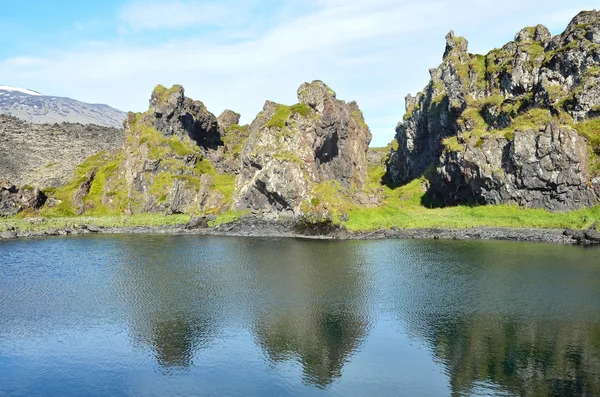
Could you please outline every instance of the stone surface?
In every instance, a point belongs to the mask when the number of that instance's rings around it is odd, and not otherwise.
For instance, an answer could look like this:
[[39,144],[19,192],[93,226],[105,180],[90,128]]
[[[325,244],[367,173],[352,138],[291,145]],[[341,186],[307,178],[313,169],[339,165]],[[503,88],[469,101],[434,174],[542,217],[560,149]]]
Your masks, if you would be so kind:
[[123,141],[123,129],[77,124],[34,124],[25,122],[9,116],[0,115],[0,176],[9,180],[18,185],[30,185],[42,188],[60,186],[67,182],[72,175],[75,167],[89,157],[101,151],[109,151],[121,148]]
[[[600,194],[600,181],[588,168],[588,152],[599,148],[592,148],[570,128],[600,116],[600,12],[586,11],[577,15],[562,34],[552,37],[548,29],[541,25],[522,29],[512,42],[483,56],[469,54],[467,41],[451,32],[446,37],[446,46],[441,66],[430,71],[431,80],[422,93],[406,97],[406,113],[396,130],[397,150],[393,150],[387,163],[387,180],[396,185],[402,185],[433,170],[435,175],[430,182],[432,192],[446,204],[461,202],[510,203],[559,210],[579,208],[596,204]],[[544,129],[550,123],[559,123],[561,128]]]
[[588,184],[587,174],[588,160],[586,140],[574,130],[568,127],[559,128],[558,124],[550,124],[544,131],[530,130],[515,135],[514,142],[501,137],[493,137],[484,140],[480,147],[468,145],[464,151],[446,151],[441,155],[439,163],[432,173],[430,181],[430,192],[446,204],[456,204],[473,202],[474,197],[479,204],[493,204],[510,203],[532,208],[545,208],[551,210],[570,210],[594,205],[598,202],[595,194]]
[[262,111],[250,125],[249,136],[244,145],[241,155],[241,170],[236,181],[236,193],[233,207],[240,210],[249,209],[271,211],[290,211],[297,214],[301,212],[301,204],[310,199],[314,187],[320,183],[334,181],[347,188],[363,189],[367,174],[367,164],[366,155],[371,134],[363,119],[362,113],[355,102],[347,103],[336,98],[336,94],[320,80],[302,84],[298,91],[299,105],[286,106],[267,101]]

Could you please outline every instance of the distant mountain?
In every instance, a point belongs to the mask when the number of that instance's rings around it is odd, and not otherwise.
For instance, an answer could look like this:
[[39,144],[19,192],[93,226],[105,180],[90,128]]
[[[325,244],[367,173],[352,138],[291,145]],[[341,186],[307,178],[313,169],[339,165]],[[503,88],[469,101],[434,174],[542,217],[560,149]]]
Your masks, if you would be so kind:
[[109,127],[122,128],[122,123],[126,117],[126,113],[106,105],[100,104],[89,104],[68,98],[44,95],[28,89],[0,85],[0,114],[7,114],[32,123],[59,123],[63,122],[100,125]]

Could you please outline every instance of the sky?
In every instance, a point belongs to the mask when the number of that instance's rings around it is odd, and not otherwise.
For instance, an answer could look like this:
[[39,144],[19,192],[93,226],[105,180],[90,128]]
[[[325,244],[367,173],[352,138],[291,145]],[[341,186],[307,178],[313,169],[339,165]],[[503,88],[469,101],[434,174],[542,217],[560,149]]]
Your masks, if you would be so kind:
[[336,92],[338,100],[357,101],[373,134],[372,146],[384,146],[393,139],[395,127],[404,113],[404,96],[422,91],[429,79],[429,69],[440,64],[445,45],[444,37],[449,30],[467,38],[471,53],[485,53],[506,43],[523,27],[544,24],[554,34],[559,34],[579,11],[597,8],[597,3],[584,0],[502,0],[429,0],[425,1],[383,0],[124,0],[0,0],[0,84],[28,88],[48,95],[65,96],[91,103],[105,103],[125,111],[145,111],[153,88],[157,85],[182,84],[188,97],[200,100],[217,116],[226,108],[242,113],[242,123],[250,123],[267,100],[288,104],[297,103],[296,90],[305,81],[322,80]]

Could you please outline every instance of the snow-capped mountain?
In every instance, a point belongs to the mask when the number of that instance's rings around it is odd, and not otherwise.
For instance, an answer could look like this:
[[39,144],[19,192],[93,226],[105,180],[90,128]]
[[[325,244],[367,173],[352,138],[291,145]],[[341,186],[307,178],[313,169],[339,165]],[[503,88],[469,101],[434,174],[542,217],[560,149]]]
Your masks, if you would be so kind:
[[59,123],[63,122],[100,125],[118,128],[122,128],[123,121],[126,117],[126,113],[106,105],[85,103],[69,98],[44,95],[38,92],[29,89],[0,85],[0,113],[11,115],[20,119],[34,123]]

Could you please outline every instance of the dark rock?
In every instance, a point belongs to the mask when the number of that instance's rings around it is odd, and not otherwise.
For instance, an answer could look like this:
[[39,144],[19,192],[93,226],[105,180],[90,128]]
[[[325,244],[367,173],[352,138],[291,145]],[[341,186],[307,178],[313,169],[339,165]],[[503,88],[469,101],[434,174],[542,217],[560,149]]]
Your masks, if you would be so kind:
[[166,136],[178,135],[181,138],[190,138],[200,146],[214,148],[222,144],[219,131],[217,120],[213,114],[208,111],[202,102],[193,100],[184,96],[184,90],[182,86],[176,85],[169,89],[159,85],[153,92],[150,101],[150,109],[154,114],[155,118],[154,125],[157,131]]
[[589,230],[585,231],[585,239],[591,241],[595,243],[600,243],[600,232],[593,230]]
[[225,135],[231,127],[235,125],[239,125],[241,115],[231,110],[226,109],[221,115],[217,117],[217,121],[221,134],[221,135]]
[[430,178],[430,193],[446,204],[470,203],[473,199],[482,204],[492,204],[515,203],[527,208],[544,208],[554,211],[562,211],[594,206],[597,202],[596,195],[589,185],[587,176],[588,156],[586,140],[571,128],[550,124],[544,131],[530,130],[516,134],[513,141],[509,141],[502,137],[489,137],[479,146],[466,145],[464,151],[447,151],[442,154]]
[[581,230],[570,229],[566,229],[564,233],[565,236],[571,237],[575,240],[580,241],[584,239],[585,239],[585,232]]
[[91,187],[97,171],[97,169],[94,169],[86,175],[84,180],[80,183],[72,199],[72,203],[74,208],[77,215],[81,215],[86,209],[84,201],[85,197],[89,194]]
[[0,181],[0,217],[5,216],[12,216],[24,210],[33,210],[41,208],[44,204],[47,198],[45,194],[38,189],[30,186],[25,186],[20,188],[7,181]]
[[185,228],[189,230],[193,229],[202,228],[207,228],[208,226],[208,221],[206,217],[202,216],[203,217],[194,217],[186,224]]

